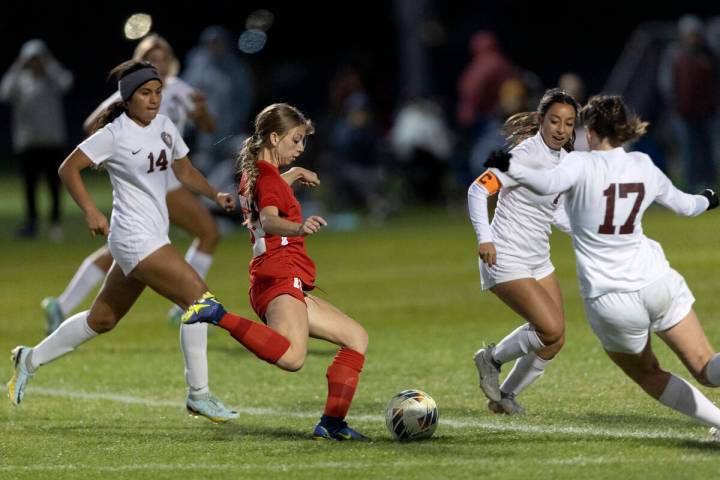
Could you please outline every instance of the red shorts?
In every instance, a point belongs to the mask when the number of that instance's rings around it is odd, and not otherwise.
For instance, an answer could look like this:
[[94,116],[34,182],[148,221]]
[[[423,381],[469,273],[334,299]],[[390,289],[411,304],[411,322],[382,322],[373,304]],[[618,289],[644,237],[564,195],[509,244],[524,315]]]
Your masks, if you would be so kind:
[[312,286],[305,285],[298,277],[286,277],[284,278],[260,280],[252,283],[249,290],[250,302],[253,309],[261,320],[265,321],[265,313],[270,302],[277,297],[284,294],[291,295],[304,303],[305,290],[312,290]]

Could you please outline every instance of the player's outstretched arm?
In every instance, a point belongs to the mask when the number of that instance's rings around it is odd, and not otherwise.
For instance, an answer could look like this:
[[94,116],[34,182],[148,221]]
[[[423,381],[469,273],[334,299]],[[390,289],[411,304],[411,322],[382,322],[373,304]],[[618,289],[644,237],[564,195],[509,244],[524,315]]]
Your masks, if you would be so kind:
[[187,188],[216,202],[220,207],[229,212],[235,210],[235,199],[231,194],[220,192],[211,185],[207,180],[191,163],[188,157],[186,156],[174,161],[172,165],[173,171],[180,182]]
[[683,192],[674,186],[667,176],[656,167],[655,168],[656,180],[658,184],[658,192],[655,201],[679,215],[693,217],[701,214],[718,206],[718,195],[714,190],[706,189],[702,192],[695,195]]

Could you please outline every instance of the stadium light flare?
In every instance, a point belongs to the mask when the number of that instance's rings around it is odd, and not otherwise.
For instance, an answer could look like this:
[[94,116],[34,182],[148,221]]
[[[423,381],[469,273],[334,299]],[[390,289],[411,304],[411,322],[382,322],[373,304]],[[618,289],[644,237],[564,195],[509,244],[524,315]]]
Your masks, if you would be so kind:
[[149,14],[143,13],[135,13],[126,20],[124,27],[124,35],[129,40],[135,40],[143,37],[149,32],[152,26],[152,18]]
[[259,30],[265,32],[271,27],[274,21],[274,14],[268,10],[264,9],[260,9],[254,11],[247,16],[245,27],[248,30]]
[[249,54],[253,54],[258,52],[264,48],[267,40],[267,36],[265,32],[257,29],[248,29],[240,35],[238,43],[238,48],[243,52]]

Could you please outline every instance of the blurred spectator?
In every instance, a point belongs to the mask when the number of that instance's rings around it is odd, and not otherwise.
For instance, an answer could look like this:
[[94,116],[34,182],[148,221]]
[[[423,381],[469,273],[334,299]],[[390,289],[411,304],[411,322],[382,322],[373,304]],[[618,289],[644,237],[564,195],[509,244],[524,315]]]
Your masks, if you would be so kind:
[[720,89],[717,63],[708,46],[703,33],[703,25],[700,19],[693,15],[684,15],[678,22],[678,40],[670,45],[665,54],[660,68],[658,82],[662,93],[673,116],[673,122],[677,137],[686,180],[686,188],[692,190],[714,184],[716,177],[715,163],[713,159],[712,128],[717,110],[717,99]]
[[498,103],[501,84],[511,78],[517,77],[517,71],[501,52],[494,34],[487,31],[480,31],[472,36],[470,42],[470,48],[472,55],[470,63],[462,73],[458,82],[458,95],[457,118],[459,126],[466,128],[472,128],[485,117],[494,114]]
[[235,45],[229,32],[220,26],[209,26],[201,33],[199,45],[195,47],[188,53],[182,78],[206,95],[208,109],[216,120],[216,128],[213,133],[196,131],[195,146],[193,160],[205,173],[209,173],[220,162],[235,155],[232,149],[236,142],[231,141],[234,136],[246,132],[249,126],[248,121],[254,99],[254,84],[251,70],[241,59],[235,51]]
[[405,104],[398,113],[390,134],[390,141],[393,152],[398,160],[403,164],[403,180],[407,182],[415,201],[434,202],[441,199],[444,195],[445,180],[448,167],[448,161],[452,152],[453,140],[452,135],[445,121],[441,107],[434,100],[418,99]]
[[501,131],[506,119],[515,114],[528,109],[529,93],[527,86],[523,81],[517,78],[512,78],[505,81],[499,89],[499,108],[494,116],[490,117],[484,124],[471,149],[469,163],[471,178],[475,178],[485,171],[484,163],[492,151],[504,147],[505,139]]
[[716,57],[720,59],[720,16],[714,16],[706,20],[705,31],[708,45],[713,52]]
[[339,156],[344,167],[336,173],[337,199],[345,197],[347,207],[360,204],[369,207],[369,202],[381,180],[381,171],[378,164],[376,146],[379,136],[369,98],[366,92],[360,91],[347,96],[340,115],[330,133],[330,145],[334,155]]
[[62,236],[60,204],[60,183],[57,170],[64,157],[66,137],[66,125],[62,97],[73,85],[73,75],[54,58],[43,40],[34,39],[26,42],[22,47],[18,57],[3,77],[0,87],[0,100],[11,104],[12,112],[12,136],[14,152],[17,154],[24,179],[25,197],[27,210],[25,223],[17,232],[18,236],[30,238],[37,236],[38,216],[36,202],[36,188],[40,174],[47,178],[51,193],[50,237],[57,240]]
[[[456,111],[456,118],[459,129],[459,140],[453,161],[456,179],[458,185],[468,185],[474,177],[470,173],[469,159],[471,150],[479,137],[490,133],[497,125],[497,115],[500,88],[507,80],[518,77],[518,73],[513,65],[501,52],[494,34],[488,31],[479,31],[470,38],[469,47],[472,57],[470,62],[461,74],[457,84],[458,100]],[[497,138],[502,138],[497,131]]]
[[[585,104],[586,96],[585,83],[579,75],[573,72],[566,72],[560,76],[558,83],[558,87],[571,95],[581,106]],[[587,129],[578,121],[576,121],[575,133],[576,135],[574,146],[575,151],[590,151],[586,136]]]
[[[370,96],[366,89],[364,80],[359,71],[349,66],[340,71],[333,79],[330,86],[330,107],[328,115],[322,122],[321,132],[327,132],[325,139],[318,138],[322,152],[319,158],[320,177],[329,183],[333,210],[344,211],[365,208],[373,215],[381,217],[385,215],[385,202],[382,198],[381,192],[386,182],[385,166],[380,154],[381,128],[378,123]],[[337,168],[340,163],[343,167]]]

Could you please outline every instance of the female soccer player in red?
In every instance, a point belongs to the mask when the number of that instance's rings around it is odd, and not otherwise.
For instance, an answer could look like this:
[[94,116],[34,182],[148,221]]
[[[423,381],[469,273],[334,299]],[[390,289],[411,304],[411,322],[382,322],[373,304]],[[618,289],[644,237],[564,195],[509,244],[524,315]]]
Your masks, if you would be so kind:
[[279,168],[292,164],[303,151],[306,136],[313,133],[313,125],[297,108],[281,103],[268,106],[255,117],[255,133],[246,140],[238,157],[238,170],[241,175],[239,194],[253,246],[253,257],[250,263],[250,301],[255,312],[271,328],[272,336],[260,323],[237,321],[235,316],[219,317],[189,310],[183,317],[183,322],[208,321],[224,328],[259,357],[287,371],[299,371],[306,358],[308,337],[324,339],[341,347],[327,371],[328,395],[324,413],[313,434],[317,439],[364,440],[365,436],[348,427],[344,419],[350,407],[364,362],[368,341],[367,333],[361,325],[326,301],[307,293],[314,288],[315,264],[306,252],[304,237],[318,232],[327,222],[317,215],[303,219],[301,208],[290,185],[296,181],[312,186],[320,183],[314,173],[302,168],[292,168],[281,177]]

